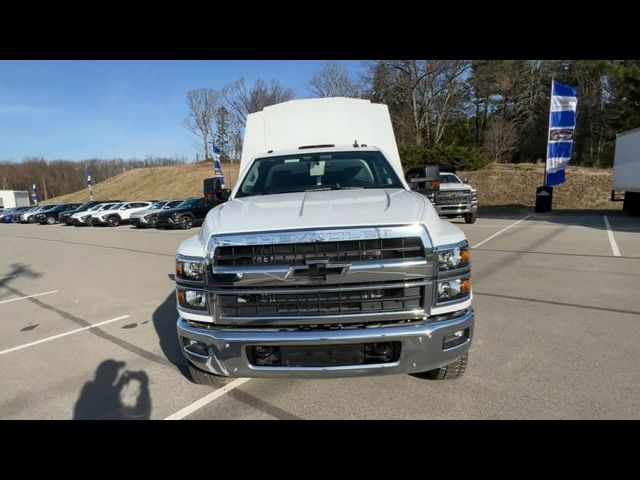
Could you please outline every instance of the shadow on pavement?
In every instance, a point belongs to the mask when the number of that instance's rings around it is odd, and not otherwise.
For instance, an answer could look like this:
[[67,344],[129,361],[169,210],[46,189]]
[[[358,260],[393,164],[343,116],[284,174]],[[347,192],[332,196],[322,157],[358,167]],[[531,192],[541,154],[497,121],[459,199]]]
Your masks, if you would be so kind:
[[0,293],[0,299],[8,296],[12,293],[9,284],[17,278],[20,277],[33,279],[42,276],[42,274],[34,271],[27,265],[24,265],[19,263],[15,263],[10,266],[11,270],[8,272],[0,274],[0,287],[8,291],[4,293]]
[[176,325],[177,319],[177,310],[175,294],[173,289],[165,300],[156,309],[153,313],[152,319],[155,330],[158,337],[159,344],[165,357],[187,378],[191,379],[186,361],[181,351],[177,335]]
[[151,400],[149,390],[149,380],[147,374],[143,371],[131,371],[125,369],[126,363],[109,359],[101,363],[96,370],[94,379],[83,386],[79,398],[74,406],[73,419],[80,420],[108,419],[137,420],[149,419],[151,414]]

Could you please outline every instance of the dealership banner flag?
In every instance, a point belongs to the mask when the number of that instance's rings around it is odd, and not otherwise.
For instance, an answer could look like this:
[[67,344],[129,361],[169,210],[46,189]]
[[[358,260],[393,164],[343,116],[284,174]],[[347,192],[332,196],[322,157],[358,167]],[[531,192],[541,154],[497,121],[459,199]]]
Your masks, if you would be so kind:
[[32,185],[32,195],[31,193],[32,200],[34,204],[37,204],[38,201],[37,196],[36,185],[34,182]]
[[219,171],[220,171],[220,164],[221,150],[218,146],[214,145],[213,146],[212,148],[213,152],[213,156],[214,160],[213,167],[214,165],[214,170]]
[[94,199],[93,198],[93,196],[92,183],[91,174],[89,170],[87,170],[87,186],[89,193],[90,200]]
[[221,148],[218,146],[212,143],[213,159],[214,174],[214,178],[219,178],[224,185],[224,176],[222,172],[221,165]]
[[576,124],[577,95],[576,89],[561,83],[554,79],[552,83],[551,101],[549,119],[549,130],[545,177],[545,186],[554,186],[565,182],[565,169],[571,158]]

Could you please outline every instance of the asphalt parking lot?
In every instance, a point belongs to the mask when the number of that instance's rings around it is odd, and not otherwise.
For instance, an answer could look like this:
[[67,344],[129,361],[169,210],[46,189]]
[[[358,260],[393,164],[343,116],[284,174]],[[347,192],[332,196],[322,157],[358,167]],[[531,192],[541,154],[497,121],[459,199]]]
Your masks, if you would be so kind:
[[404,375],[324,380],[244,379],[232,381],[219,390],[193,384],[183,375],[184,365],[175,336],[175,304],[172,275],[177,244],[198,231],[138,230],[130,227],[104,228],[0,224],[0,419],[144,418],[227,419],[622,419],[640,417],[640,220],[614,212],[536,214],[529,211],[484,213],[473,226],[457,221],[471,243],[476,327],[468,371],[463,378],[448,382],[435,382]]

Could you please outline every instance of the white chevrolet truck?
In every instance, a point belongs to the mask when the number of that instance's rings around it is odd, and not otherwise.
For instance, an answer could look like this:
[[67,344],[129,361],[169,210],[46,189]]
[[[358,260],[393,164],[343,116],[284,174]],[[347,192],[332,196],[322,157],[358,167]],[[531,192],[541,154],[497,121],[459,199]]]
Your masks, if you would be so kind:
[[327,98],[290,101],[269,107],[248,117],[238,180],[227,201],[211,210],[198,234],[180,243],[176,258],[177,331],[180,345],[195,382],[216,385],[221,377],[302,377],[309,378],[404,373],[432,379],[457,379],[465,371],[474,325],[474,312],[471,307],[470,252],[463,232],[449,221],[441,220],[426,196],[411,191],[405,180],[387,107],[359,99]]

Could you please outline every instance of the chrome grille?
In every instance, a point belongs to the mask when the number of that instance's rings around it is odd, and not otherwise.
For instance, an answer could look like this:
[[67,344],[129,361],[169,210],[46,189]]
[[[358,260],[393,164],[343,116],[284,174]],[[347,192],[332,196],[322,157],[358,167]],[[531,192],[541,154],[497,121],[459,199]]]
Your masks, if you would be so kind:
[[389,285],[379,284],[374,286],[365,284],[353,286],[353,284],[308,288],[303,287],[262,290],[254,289],[237,289],[231,288],[216,289],[212,299],[216,306],[217,313],[223,317],[262,317],[319,316],[353,314],[370,314],[422,310],[424,303],[424,283],[401,285],[394,283]]
[[441,205],[456,204],[465,203],[469,203],[472,195],[468,192],[439,192],[436,196],[436,204]]
[[217,246],[214,257],[214,266],[304,265],[307,261],[322,260],[349,262],[359,261],[393,259],[425,259],[424,248],[420,237],[397,237],[372,239],[303,243],[291,243],[260,245]]

